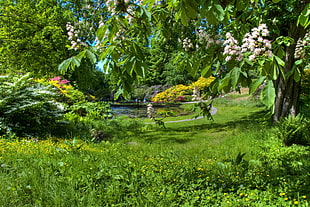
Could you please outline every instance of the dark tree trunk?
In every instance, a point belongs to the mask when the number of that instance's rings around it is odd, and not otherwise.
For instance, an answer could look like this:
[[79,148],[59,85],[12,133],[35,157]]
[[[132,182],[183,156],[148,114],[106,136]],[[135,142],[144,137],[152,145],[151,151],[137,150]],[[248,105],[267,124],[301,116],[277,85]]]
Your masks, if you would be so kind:
[[[286,117],[290,115],[296,116],[299,112],[299,107],[300,85],[300,81],[295,82],[293,73],[291,76],[284,78],[281,72],[278,79],[274,81],[275,91],[276,89],[276,95],[274,113],[273,119],[276,123],[282,117]],[[295,60],[294,55],[296,46],[296,42],[297,42],[299,38],[303,38],[305,34],[305,29],[300,26],[297,27],[295,22],[291,22],[289,27],[288,36],[295,40],[295,44],[291,44],[290,46],[286,47],[285,66],[283,69],[283,74],[288,74],[292,69],[294,65]]]

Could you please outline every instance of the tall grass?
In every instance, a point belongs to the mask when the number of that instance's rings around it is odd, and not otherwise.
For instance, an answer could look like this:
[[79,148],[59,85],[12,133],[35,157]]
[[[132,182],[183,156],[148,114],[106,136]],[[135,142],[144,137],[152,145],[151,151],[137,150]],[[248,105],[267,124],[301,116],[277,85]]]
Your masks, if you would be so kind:
[[309,148],[294,145],[290,147],[283,147],[281,142],[273,137],[273,129],[265,121],[261,108],[256,107],[254,103],[242,104],[217,103],[218,112],[214,117],[214,123],[204,119],[198,119],[193,121],[166,124],[166,129],[153,126],[146,126],[144,132],[117,142],[86,143],[78,140],[60,140],[52,139],[40,141],[34,140],[0,140],[0,206],[138,206],[276,206],[308,206],[310,176],[309,172],[310,164]]

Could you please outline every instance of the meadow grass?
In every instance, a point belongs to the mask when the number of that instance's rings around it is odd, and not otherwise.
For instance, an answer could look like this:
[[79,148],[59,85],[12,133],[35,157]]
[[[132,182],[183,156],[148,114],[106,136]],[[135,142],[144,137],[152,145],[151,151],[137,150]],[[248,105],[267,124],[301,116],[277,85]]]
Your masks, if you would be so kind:
[[[142,133],[113,142],[89,143],[77,139],[71,140],[61,140],[52,138],[47,140],[30,140],[26,139],[8,140],[0,139],[0,206],[144,206],[294,206],[309,206],[308,199],[310,195],[309,184],[309,170],[310,164],[309,148],[299,146],[283,147],[280,141],[273,137],[273,129],[265,117],[264,108],[257,106],[257,102],[252,100],[235,97],[231,99],[217,99],[214,105],[218,110],[212,122],[206,119],[199,119],[187,122],[167,123],[166,129],[153,125],[147,125]],[[178,120],[179,116],[170,119]],[[124,144],[129,141],[135,144]]]

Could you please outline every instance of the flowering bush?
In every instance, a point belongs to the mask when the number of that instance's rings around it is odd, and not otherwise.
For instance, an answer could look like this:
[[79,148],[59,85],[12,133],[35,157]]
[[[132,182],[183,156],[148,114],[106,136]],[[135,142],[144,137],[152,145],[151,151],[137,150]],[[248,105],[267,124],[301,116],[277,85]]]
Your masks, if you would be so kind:
[[211,76],[207,78],[203,77],[200,77],[197,81],[192,83],[190,86],[196,87],[195,86],[199,89],[197,90],[204,90],[209,87],[211,83],[215,80],[215,79],[216,78]]
[[49,135],[54,132],[57,121],[61,119],[65,110],[65,105],[55,100],[58,95],[55,88],[50,85],[45,85],[37,82],[32,79],[29,73],[25,75],[9,75],[1,78],[0,91],[0,135],[12,135],[14,134],[18,136],[35,136],[39,135],[44,136]]
[[171,103],[188,101],[192,100],[192,96],[194,87],[197,87],[199,91],[200,90],[205,90],[212,82],[212,81],[216,78],[212,77],[207,78],[201,77],[195,82],[194,82],[188,86],[186,86],[182,84],[171,87],[164,91],[159,93],[152,98],[153,103],[154,102],[162,102]]
[[152,99],[153,102],[166,102],[171,103],[181,101],[185,101],[185,95],[190,95],[193,88],[192,86],[186,86],[182,84],[180,84],[175,86],[174,86],[164,91],[159,93],[155,96]]
[[36,81],[46,85],[52,85],[56,88],[58,89],[58,93],[61,94],[60,99],[59,101],[64,102],[71,105],[73,103],[85,100],[86,96],[80,91],[74,88],[70,83],[70,81],[59,76],[57,76],[53,78],[48,79],[50,80],[40,79]]

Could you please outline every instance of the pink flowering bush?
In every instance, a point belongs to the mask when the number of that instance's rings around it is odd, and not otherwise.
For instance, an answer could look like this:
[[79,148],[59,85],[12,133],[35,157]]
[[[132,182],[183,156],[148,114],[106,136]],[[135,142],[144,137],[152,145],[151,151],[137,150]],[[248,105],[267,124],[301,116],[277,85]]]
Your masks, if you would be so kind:
[[55,77],[48,79],[50,80],[41,79],[37,79],[36,81],[46,85],[52,85],[56,88],[58,89],[58,94],[60,94],[60,95],[58,99],[60,100],[57,100],[70,105],[76,102],[82,101],[86,99],[86,96],[80,91],[76,89],[71,85],[69,80],[65,79],[64,80],[61,76],[57,76]]

